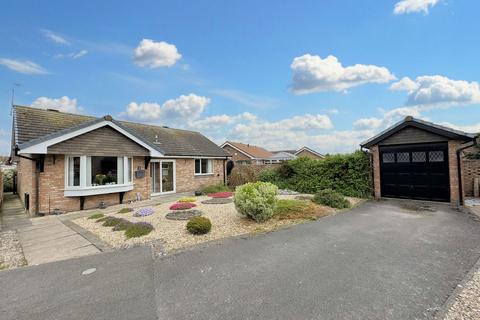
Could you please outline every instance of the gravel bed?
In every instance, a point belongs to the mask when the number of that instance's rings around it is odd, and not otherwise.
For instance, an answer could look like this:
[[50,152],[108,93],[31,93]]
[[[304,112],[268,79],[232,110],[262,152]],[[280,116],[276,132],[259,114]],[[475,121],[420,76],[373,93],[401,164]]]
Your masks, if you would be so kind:
[[19,241],[18,236],[16,231],[5,231],[0,233],[0,270],[5,269],[10,269],[19,267],[27,265],[27,262],[24,256],[22,248]]
[[232,203],[233,201],[233,199],[231,198],[210,198],[212,199],[208,199],[201,202],[203,204],[223,204]]
[[278,192],[279,195],[298,195],[299,193],[300,192],[292,191],[294,190],[284,189],[279,189]]
[[198,216],[200,216],[204,213],[198,210],[177,210],[175,211],[174,211],[167,213],[166,218],[172,220],[188,220],[193,217]]
[[[112,232],[111,227],[104,227],[99,223],[85,217],[74,220],[72,221],[85,229],[93,233],[115,248],[122,248],[129,247],[144,243],[150,243],[154,241],[161,241],[166,252],[170,252],[174,250],[213,240],[234,236],[252,233],[265,232],[305,221],[305,219],[299,219],[295,220],[289,219],[272,219],[262,223],[258,223],[243,216],[237,212],[233,203],[211,205],[201,203],[209,197],[203,196],[197,198],[195,209],[203,212],[203,216],[209,218],[212,223],[212,229],[208,234],[202,235],[191,235],[186,229],[186,220],[170,220],[166,218],[166,214],[171,211],[169,208],[174,202],[166,202],[154,207],[155,213],[152,215],[144,217],[134,217],[132,213],[122,214],[108,213],[107,216],[114,216],[123,218],[133,222],[138,222],[143,221],[151,223],[155,229],[150,233],[142,237],[136,238],[126,239],[123,232]],[[280,195],[278,199],[293,199],[296,195],[290,195],[284,196]],[[326,215],[336,211],[325,206]]]
[[477,269],[472,278],[469,282],[467,282],[463,290],[459,293],[454,302],[448,310],[444,320],[476,320],[480,319],[480,269]]

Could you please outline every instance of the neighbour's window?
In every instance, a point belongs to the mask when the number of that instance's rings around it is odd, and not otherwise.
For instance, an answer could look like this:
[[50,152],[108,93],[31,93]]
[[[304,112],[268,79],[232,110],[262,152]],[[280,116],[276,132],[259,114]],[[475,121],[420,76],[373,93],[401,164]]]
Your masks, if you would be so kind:
[[409,163],[410,161],[410,156],[409,152],[399,152],[401,153],[397,153],[397,162],[400,163]]
[[395,158],[394,153],[383,153],[383,156],[382,157],[383,163],[393,163],[395,162]]
[[212,174],[213,172],[213,160],[211,159],[195,159],[195,174],[199,175],[204,174]]
[[68,179],[67,185],[70,186],[80,186],[80,157],[68,157],[68,177],[67,181]]
[[430,151],[429,154],[429,162],[443,162],[444,160],[444,152],[442,151]]

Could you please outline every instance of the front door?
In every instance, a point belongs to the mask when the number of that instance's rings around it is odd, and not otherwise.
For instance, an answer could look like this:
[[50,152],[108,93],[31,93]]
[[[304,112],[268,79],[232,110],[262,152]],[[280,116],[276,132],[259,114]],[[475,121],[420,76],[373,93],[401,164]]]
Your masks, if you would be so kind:
[[173,160],[162,160],[160,161],[152,161],[150,164],[151,190],[151,194],[160,194],[171,193],[175,192],[175,174],[174,172],[175,168],[175,164]]

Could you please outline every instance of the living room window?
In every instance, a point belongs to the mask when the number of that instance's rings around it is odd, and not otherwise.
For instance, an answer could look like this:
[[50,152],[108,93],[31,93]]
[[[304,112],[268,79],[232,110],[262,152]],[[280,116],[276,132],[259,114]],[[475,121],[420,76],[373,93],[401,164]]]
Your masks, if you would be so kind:
[[213,160],[211,159],[195,159],[195,175],[204,175],[213,174]]
[[72,156],[67,157],[66,174],[66,187],[75,189],[84,188],[91,188],[124,185],[128,185],[132,183],[133,175],[133,162],[132,158],[126,157],[102,156]]

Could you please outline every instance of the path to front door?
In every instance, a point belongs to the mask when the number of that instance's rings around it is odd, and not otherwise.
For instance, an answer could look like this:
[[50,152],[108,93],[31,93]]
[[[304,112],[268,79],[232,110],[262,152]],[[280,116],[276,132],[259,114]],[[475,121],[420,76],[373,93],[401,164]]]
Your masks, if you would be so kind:
[[16,230],[26,259],[29,265],[34,265],[84,256],[100,252],[100,250],[79,234],[60,221],[57,216],[29,218],[23,209],[20,199],[16,195],[8,194],[4,198],[4,203],[0,211],[2,224],[2,230]]

